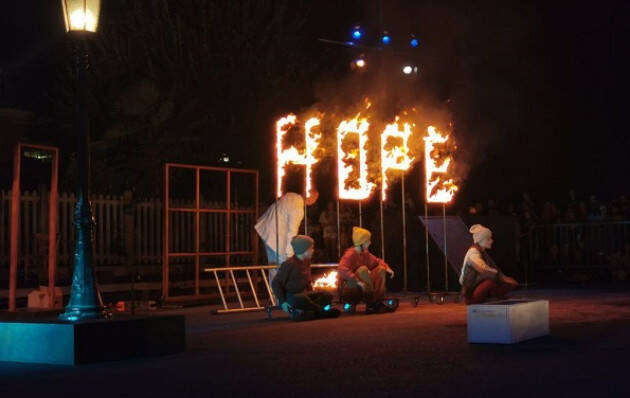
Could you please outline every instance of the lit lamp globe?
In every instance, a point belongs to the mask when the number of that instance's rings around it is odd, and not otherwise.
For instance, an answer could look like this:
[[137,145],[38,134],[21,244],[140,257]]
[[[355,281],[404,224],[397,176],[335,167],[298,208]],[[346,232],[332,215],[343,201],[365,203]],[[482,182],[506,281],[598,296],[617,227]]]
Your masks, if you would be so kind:
[[96,32],[98,27],[98,23],[101,5],[101,0],[61,0],[63,11],[65,26],[67,32]]

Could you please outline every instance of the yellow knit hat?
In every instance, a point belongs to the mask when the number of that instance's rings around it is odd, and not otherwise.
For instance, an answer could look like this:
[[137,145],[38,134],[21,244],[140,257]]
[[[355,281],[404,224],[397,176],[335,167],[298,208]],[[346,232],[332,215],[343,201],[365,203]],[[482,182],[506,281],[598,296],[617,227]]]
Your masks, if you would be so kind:
[[358,227],[354,226],[356,227],[353,227],[352,237],[353,243],[355,246],[359,246],[365,243],[371,239],[371,232],[365,229]]

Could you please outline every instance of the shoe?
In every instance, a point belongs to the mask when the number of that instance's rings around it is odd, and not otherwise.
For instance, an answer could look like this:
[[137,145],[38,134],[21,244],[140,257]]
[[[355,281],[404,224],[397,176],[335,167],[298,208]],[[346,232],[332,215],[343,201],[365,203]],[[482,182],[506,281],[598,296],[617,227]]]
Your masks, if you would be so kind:
[[316,313],[313,311],[306,311],[296,308],[294,308],[290,310],[290,315],[292,320],[295,321],[305,321],[312,320],[316,318]]
[[374,302],[370,303],[366,303],[366,314],[378,314],[387,312],[386,306],[380,302]]
[[319,317],[322,318],[335,318],[339,317],[341,313],[342,312],[337,309],[333,308],[330,309],[322,312]]
[[385,300],[382,304],[385,308],[386,312],[395,312],[399,306],[399,300],[395,298],[390,298]]

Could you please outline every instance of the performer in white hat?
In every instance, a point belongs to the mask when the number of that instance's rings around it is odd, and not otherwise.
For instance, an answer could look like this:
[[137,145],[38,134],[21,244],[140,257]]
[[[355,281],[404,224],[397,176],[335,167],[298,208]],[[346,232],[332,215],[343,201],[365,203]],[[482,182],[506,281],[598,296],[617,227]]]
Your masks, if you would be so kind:
[[504,275],[501,271],[487,254],[486,250],[491,249],[493,242],[491,230],[479,224],[474,224],[469,231],[472,234],[474,243],[466,253],[460,275],[459,281],[462,286],[462,290],[466,304],[479,304],[491,299],[503,299],[509,291],[513,290],[519,284],[514,278]]

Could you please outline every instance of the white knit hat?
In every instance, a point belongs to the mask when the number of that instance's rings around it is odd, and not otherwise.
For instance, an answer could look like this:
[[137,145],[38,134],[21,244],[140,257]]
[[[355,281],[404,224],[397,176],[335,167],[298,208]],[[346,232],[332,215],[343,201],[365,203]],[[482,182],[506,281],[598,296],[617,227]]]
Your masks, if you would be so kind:
[[476,224],[472,226],[471,227],[469,231],[473,236],[473,239],[474,243],[478,243],[483,241],[491,237],[493,235],[492,234],[491,230],[485,227],[480,224]]

